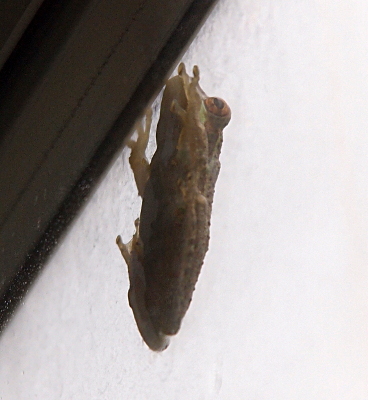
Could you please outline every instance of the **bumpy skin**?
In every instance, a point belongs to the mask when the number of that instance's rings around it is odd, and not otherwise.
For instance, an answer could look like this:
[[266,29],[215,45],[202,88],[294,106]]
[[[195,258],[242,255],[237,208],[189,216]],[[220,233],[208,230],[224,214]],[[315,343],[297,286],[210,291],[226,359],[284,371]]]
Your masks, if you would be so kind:
[[[136,221],[137,231],[130,243],[125,245],[117,237],[117,242],[129,268],[130,284],[129,298],[141,335],[151,349],[160,351],[165,349],[168,344],[167,335],[173,335],[178,332],[182,320],[189,306],[205,255],[208,249],[210,220],[214,190],[220,167],[219,157],[222,143],[222,130],[228,124],[231,114],[230,109],[224,101],[218,98],[208,98],[198,85],[199,75],[198,67],[193,68],[193,79],[187,75],[183,63],[178,70],[179,74],[168,81],[165,89],[161,106],[160,118],[157,128],[157,148],[149,168],[144,153],[144,149],[133,147],[130,162],[135,173],[138,189],[143,199],[140,219]],[[139,148],[147,145],[147,127],[144,134],[142,128],[140,134],[145,139],[138,139],[137,144]]]

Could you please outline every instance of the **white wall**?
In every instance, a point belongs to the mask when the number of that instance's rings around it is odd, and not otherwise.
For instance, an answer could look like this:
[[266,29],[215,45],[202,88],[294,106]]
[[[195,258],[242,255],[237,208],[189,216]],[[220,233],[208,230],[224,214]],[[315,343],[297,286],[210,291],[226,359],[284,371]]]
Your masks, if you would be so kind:
[[126,267],[115,243],[117,233],[127,241],[133,231],[133,222],[139,211],[139,203],[127,161],[127,150],[118,159],[51,259],[2,337],[0,343],[0,400],[35,399],[258,399],[355,399],[368,399],[368,210],[368,112],[367,72],[368,68],[368,3],[357,1],[318,1],[222,0],[183,59],[189,68],[195,63],[200,66],[202,87],[208,94],[224,97],[232,108],[233,118],[225,133],[221,170],[215,197],[210,247],[192,303],[179,333],[165,352],[157,354],[147,349],[139,335],[127,300],[128,280]]

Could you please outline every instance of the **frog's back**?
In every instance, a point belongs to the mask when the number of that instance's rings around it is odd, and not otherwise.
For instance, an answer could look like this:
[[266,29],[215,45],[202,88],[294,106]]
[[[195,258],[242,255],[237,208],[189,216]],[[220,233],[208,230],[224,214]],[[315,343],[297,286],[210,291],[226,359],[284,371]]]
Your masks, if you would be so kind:
[[[160,119],[157,130],[157,149],[151,163],[151,174],[146,186],[141,214],[140,233],[144,246],[144,265],[146,281],[146,305],[156,329],[166,334],[174,335],[179,329],[181,321],[189,306],[197,279],[208,247],[209,235],[208,212],[204,210],[202,205],[195,206],[196,201],[189,201],[182,189],[186,184],[188,172],[185,165],[176,161],[178,139],[183,125],[179,117],[169,109],[174,99],[185,110],[187,106],[186,98],[181,77],[177,76],[168,81],[162,102]],[[180,180],[184,185],[179,185]]]
[[176,184],[174,177],[179,175],[171,170],[168,174],[168,182],[167,192],[161,196],[158,203],[156,219],[151,226],[151,234],[149,242],[144,244],[144,263],[146,282],[146,305],[153,323],[157,330],[168,335],[175,335],[179,329],[181,321],[185,314],[191,301],[193,293],[209,243],[209,214],[206,206],[195,201],[188,204],[180,189]]
[[[203,123],[201,119],[204,99],[208,99],[221,109],[227,104],[217,98],[207,98],[198,84],[198,75],[190,81],[185,80],[186,75],[173,77],[167,84],[162,101],[160,119],[157,130],[157,149],[151,163],[151,173],[145,189],[140,221],[140,234],[144,248],[143,263],[146,282],[145,304],[156,331],[168,335],[175,335],[180,327],[181,321],[188,309],[209,243],[209,230],[214,188],[220,166],[219,157],[222,141],[222,128],[228,123],[230,116],[224,118],[213,115]],[[174,100],[176,105],[176,112],[172,112]],[[221,124],[216,123],[221,118]]]

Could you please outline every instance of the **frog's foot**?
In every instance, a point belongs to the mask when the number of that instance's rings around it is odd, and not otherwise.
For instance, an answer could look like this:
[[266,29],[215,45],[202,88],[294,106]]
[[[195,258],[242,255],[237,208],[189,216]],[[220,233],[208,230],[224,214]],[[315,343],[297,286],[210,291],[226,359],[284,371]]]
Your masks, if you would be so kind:
[[183,82],[184,89],[187,90],[185,89],[189,86],[190,80],[190,76],[187,74],[185,64],[182,62],[181,62],[178,67],[178,75],[182,78]]
[[131,241],[127,244],[125,244],[123,243],[120,235],[118,235],[116,239],[116,243],[118,246],[124,259],[128,266],[131,262],[130,247],[129,245]]
[[197,104],[203,97],[203,99],[207,97],[202,90],[199,85],[200,75],[199,69],[197,65],[194,65],[193,70],[193,76],[192,78],[187,74],[184,63],[180,63],[178,70],[178,75],[182,78],[183,82],[183,86],[189,104],[192,98]]
[[140,120],[140,122],[136,124],[136,130],[138,134],[137,141],[129,140],[126,145],[132,149],[129,159],[130,164],[133,171],[139,195],[143,197],[144,190],[145,186],[150,174],[149,162],[146,156],[146,151],[149,139],[150,130],[152,122],[152,110],[153,109],[149,108],[146,113],[145,118],[145,128]]
[[[204,122],[206,118],[206,111],[203,105],[203,101],[206,97],[199,85],[199,79],[200,79],[198,66],[193,66],[193,77],[190,77],[187,73],[184,64],[180,63],[178,70],[178,74],[182,80],[182,86],[185,93],[187,104],[184,109],[175,98],[171,105],[171,111],[179,117],[182,123],[182,127],[177,145],[179,152],[182,150],[189,151],[193,161],[197,162],[198,157],[197,154],[201,153],[205,158],[207,153],[208,139],[204,126]],[[201,152],[197,151],[201,148]]]
[[[140,265],[139,259],[142,255],[143,251],[143,245],[140,239],[139,233],[139,229],[140,219],[138,218],[134,222],[136,230],[132,238],[128,243],[124,244],[122,240],[120,235],[116,237],[116,242],[126,263],[128,267],[129,278],[131,282],[134,275],[134,266],[138,261]],[[141,273],[144,277],[143,267]]]

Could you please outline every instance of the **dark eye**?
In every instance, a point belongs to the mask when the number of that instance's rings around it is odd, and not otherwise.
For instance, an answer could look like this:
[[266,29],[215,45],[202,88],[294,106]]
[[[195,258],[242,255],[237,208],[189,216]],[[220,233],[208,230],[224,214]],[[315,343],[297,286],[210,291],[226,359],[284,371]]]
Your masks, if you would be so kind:
[[214,98],[213,101],[214,105],[218,108],[220,109],[224,108],[224,104],[225,105],[223,101],[222,100],[218,98]]
[[207,111],[208,111],[215,115],[219,117],[223,117],[230,116],[231,112],[229,107],[225,101],[219,98],[215,97],[210,97],[205,100],[205,104]]

